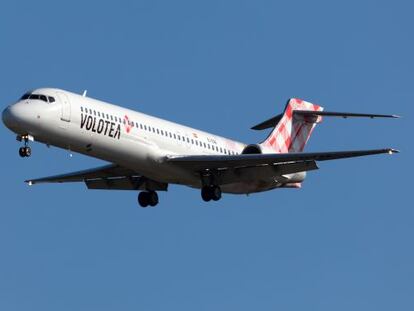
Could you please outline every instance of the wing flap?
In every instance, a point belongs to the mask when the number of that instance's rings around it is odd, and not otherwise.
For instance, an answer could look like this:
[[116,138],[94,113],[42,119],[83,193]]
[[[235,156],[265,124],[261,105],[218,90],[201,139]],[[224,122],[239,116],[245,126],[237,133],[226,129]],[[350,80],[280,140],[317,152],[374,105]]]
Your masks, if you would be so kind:
[[317,170],[318,168],[315,161],[305,161],[303,162],[299,162],[285,163],[277,164],[272,166],[266,165],[248,167],[244,167],[222,171],[220,175],[220,184],[228,184],[241,181],[248,182],[258,180],[276,180],[282,183],[289,182],[289,178],[286,178],[285,175],[314,170]]
[[168,186],[169,185],[165,183],[161,183],[149,180],[144,177],[120,177],[122,178],[99,179],[89,180],[85,180],[85,183],[88,189],[99,190],[146,190],[148,189],[160,191],[167,191]]

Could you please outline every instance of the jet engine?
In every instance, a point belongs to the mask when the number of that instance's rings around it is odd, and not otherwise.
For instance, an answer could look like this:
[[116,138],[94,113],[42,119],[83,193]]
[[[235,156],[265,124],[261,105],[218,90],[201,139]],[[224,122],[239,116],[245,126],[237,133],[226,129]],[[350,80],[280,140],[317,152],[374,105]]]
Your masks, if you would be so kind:
[[263,154],[261,146],[257,144],[249,144],[243,149],[242,154]]

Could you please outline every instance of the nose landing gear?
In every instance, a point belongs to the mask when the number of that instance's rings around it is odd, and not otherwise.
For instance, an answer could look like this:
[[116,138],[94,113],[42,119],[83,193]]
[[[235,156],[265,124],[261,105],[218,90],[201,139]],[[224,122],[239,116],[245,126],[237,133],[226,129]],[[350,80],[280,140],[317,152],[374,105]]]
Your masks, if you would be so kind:
[[24,146],[19,148],[19,153],[20,157],[30,157],[31,155],[31,149],[28,145],[29,139],[30,141],[30,137],[29,135],[25,135],[25,136],[18,137],[18,140],[24,140]]
[[20,157],[30,157],[31,155],[31,148],[27,146],[23,147],[20,147],[19,149],[19,153]]

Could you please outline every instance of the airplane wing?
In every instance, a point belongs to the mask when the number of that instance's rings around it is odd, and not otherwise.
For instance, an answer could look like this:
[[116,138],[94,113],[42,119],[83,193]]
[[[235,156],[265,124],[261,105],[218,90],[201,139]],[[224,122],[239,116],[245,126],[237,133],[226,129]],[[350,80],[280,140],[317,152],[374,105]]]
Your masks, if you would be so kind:
[[79,182],[84,182],[89,189],[123,190],[143,190],[147,189],[165,191],[167,190],[167,184],[150,180],[145,177],[141,176],[134,171],[115,164],[111,164],[95,168],[47,177],[27,180],[25,182],[31,185],[43,183],[56,183]]
[[[167,158],[167,162],[173,163],[184,168],[200,172],[209,169],[230,169],[248,167],[256,167],[270,165],[276,165],[282,168],[286,165],[291,165],[294,163],[311,164],[317,161],[331,160],[355,157],[379,154],[388,153],[388,154],[399,153],[396,149],[386,149],[364,150],[348,151],[324,152],[314,153],[294,153],[272,154],[257,154],[225,155],[207,155],[185,156],[170,156]],[[306,166],[299,166],[297,172],[306,170]]]

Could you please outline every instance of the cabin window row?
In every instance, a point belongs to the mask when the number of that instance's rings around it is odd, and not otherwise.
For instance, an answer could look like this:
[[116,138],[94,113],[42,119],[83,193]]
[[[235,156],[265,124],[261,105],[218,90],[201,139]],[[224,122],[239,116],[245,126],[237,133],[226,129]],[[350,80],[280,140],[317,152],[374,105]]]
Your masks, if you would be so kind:
[[[223,153],[229,155],[236,155],[236,152],[211,144],[200,141],[196,139],[191,138],[164,130],[153,127],[140,123],[128,120],[128,125],[132,127],[143,130],[147,131],[173,139],[185,142],[207,149],[212,150]],[[110,114],[104,113],[81,106],[81,112],[82,112],[109,120],[126,125],[127,124],[127,120],[120,117],[114,116]]]

